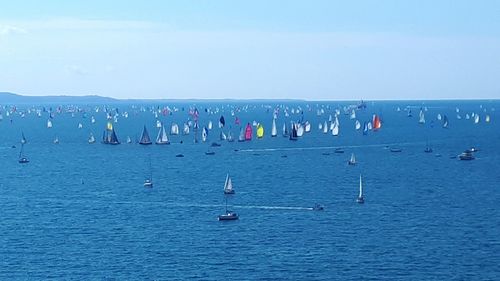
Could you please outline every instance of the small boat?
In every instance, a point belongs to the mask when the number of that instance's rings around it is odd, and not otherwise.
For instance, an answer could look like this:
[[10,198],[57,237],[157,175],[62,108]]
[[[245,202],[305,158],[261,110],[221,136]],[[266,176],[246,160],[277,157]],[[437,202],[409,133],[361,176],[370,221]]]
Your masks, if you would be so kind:
[[227,174],[224,186],[224,194],[235,194],[235,192],[233,188],[231,177]]
[[145,179],[143,186],[148,188],[152,188],[153,186],[152,175],[152,171],[151,158],[149,158],[149,173],[150,171],[149,177]]
[[88,143],[90,144],[95,143],[95,138],[93,134],[91,132],[90,135],[88,139]]
[[29,162],[28,158],[24,155],[24,143],[22,143],[21,148],[21,150],[19,154],[19,158],[18,162],[22,164],[26,163],[30,163]]
[[402,149],[398,147],[392,147],[391,149],[390,147],[390,152],[394,152],[399,153],[397,152],[402,152]]
[[273,117],[272,126],[271,133],[271,137],[276,137],[277,135],[276,119],[274,118]]
[[221,145],[221,144],[214,142],[212,142],[211,147],[220,147]]
[[228,210],[227,205],[227,196],[225,199],[226,204],[225,205],[225,213],[221,215],[218,216],[218,220],[221,221],[234,220],[238,220],[239,218],[238,214],[232,211]]
[[356,165],[356,161],[354,153],[352,153],[351,156],[350,160],[348,161],[348,165]]
[[56,136],[54,140],[53,141],[54,144],[59,144],[59,140],[57,136]]
[[205,155],[215,155],[215,152],[213,151],[207,151],[206,150]]
[[473,151],[469,150],[467,150],[465,151],[459,155],[458,156],[459,160],[474,160],[475,158],[473,154]]
[[344,149],[340,148],[337,148],[333,151],[336,153],[344,153],[345,152]]
[[426,147],[424,151],[426,153],[432,153],[433,151],[433,150],[427,141]]
[[357,201],[357,203],[363,204],[364,202],[364,198],[362,184],[362,178],[360,173],[359,184],[359,193],[358,197],[356,201]]
[[312,210],[317,211],[323,211],[324,209],[324,207],[318,203],[317,203],[313,206]]
[[184,155],[182,154],[176,154],[175,157],[181,158],[179,157],[184,157]]

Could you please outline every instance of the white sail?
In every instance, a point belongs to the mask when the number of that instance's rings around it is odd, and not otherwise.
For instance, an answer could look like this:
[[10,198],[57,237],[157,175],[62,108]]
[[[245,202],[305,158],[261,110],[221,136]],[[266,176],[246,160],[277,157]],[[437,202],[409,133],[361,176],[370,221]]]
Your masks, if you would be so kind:
[[207,128],[205,127],[203,127],[202,134],[202,141],[205,142],[206,142],[208,134]]
[[350,163],[355,164],[356,162],[355,156],[354,153],[351,154]]
[[95,138],[93,134],[91,132],[88,140],[89,143],[95,143]]
[[332,135],[334,136],[338,136],[339,134],[339,124],[337,122],[337,118],[335,122],[333,122],[333,124]]
[[169,142],[169,140],[165,129],[164,126],[162,126],[159,131],[156,140],[156,144],[168,144]]
[[437,120],[441,120],[440,121],[442,120],[442,115],[440,114],[437,115]]
[[328,128],[327,121],[324,121],[323,128],[323,132],[325,135],[328,131]]
[[184,135],[188,135],[190,132],[190,128],[188,124],[186,123],[184,123],[183,132]]
[[209,120],[208,125],[208,130],[211,130],[213,125],[211,120],[210,122]]
[[227,175],[224,187],[224,192],[227,193],[231,193],[233,192],[233,188],[232,181],[228,173]]
[[420,124],[424,124],[425,122],[425,117],[424,112],[421,108],[419,115],[419,122]]
[[296,125],[297,129],[296,127],[297,133],[297,137],[302,137],[304,133],[304,126],[301,125],[303,124],[297,123]]
[[486,123],[490,122],[490,115],[486,115],[485,120],[485,122],[488,122]]
[[477,113],[474,117],[474,122],[475,124],[479,123],[480,119],[479,113],[478,115]]
[[157,128],[161,128],[162,126],[162,122],[161,124],[160,120],[156,120],[156,126]]
[[373,128],[372,123],[370,122],[368,122],[367,126],[368,130],[372,130]]
[[79,123],[78,126],[79,129],[83,128],[83,127],[82,123]]
[[176,123],[172,123],[170,133],[172,135],[178,135],[179,133],[179,128],[177,124]]
[[272,124],[271,135],[272,137],[276,137],[277,135],[276,121],[277,120],[273,118]]
[[361,128],[361,125],[359,121],[357,119],[355,122],[355,129],[358,130]]
[[92,116],[91,118],[91,122],[93,125],[96,121],[94,116]]
[[359,195],[358,197],[362,198],[363,196],[362,180],[361,174],[360,173],[359,184]]
[[320,130],[321,131],[323,127],[323,124],[320,122],[318,125],[318,130]]
[[352,111],[350,115],[350,119],[356,119],[356,113],[354,109],[352,109]]
[[311,125],[307,120],[304,125],[304,128],[306,133],[310,132],[311,128]]
[[50,119],[48,119],[47,122],[47,128],[52,128],[53,125]]

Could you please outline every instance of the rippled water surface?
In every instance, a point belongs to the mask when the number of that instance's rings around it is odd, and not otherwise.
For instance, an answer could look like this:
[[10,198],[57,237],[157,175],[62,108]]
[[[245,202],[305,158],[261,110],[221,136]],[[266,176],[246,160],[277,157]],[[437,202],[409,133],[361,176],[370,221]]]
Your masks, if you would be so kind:
[[[114,125],[122,144],[117,146],[86,143],[91,130],[98,139],[107,122],[105,112],[55,114],[52,128],[46,128],[48,113],[5,116],[0,123],[0,207],[0,279],[126,279],[279,280],[332,280],[389,279],[494,280],[500,278],[500,213],[498,208],[500,181],[500,119],[498,102],[482,101],[426,102],[426,125],[418,124],[418,112],[422,102],[384,102],[368,103],[368,109],[356,113],[360,121],[369,120],[374,113],[382,117],[382,129],[364,136],[354,129],[354,120],[340,113],[340,137],[318,131],[318,123],[327,120],[333,109],[347,105],[342,103],[317,103],[325,109],[325,115],[316,116],[316,102],[284,104],[290,108],[302,107],[305,119],[311,122],[312,130],[294,143],[281,136],[270,138],[272,111],[262,107],[261,103],[249,104],[198,104],[201,126],[213,121],[208,143],[193,144],[193,136],[170,136],[173,143],[169,146],[125,144],[126,136],[138,137],[145,123],[154,139],[157,133],[155,116],[126,104],[118,105],[120,113],[129,112],[129,118],[120,117]],[[266,131],[263,139],[249,142],[219,142],[217,123],[221,113],[237,138],[239,130],[228,108],[241,108],[235,113],[244,124],[255,121],[263,123]],[[224,211],[223,186],[227,171],[232,177],[236,192],[227,202],[240,216],[239,221],[219,222],[216,217]],[[170,115],[157,117],[168,125],[172,122],[182,123],[188,119],[188,104],[173,104],[180,110]],[[480,149],[474,161],[460,161],[452,157],[473,146]],[[26,136],[25,154],[31,162],[23,165],[17,163],[22,131]],[[363,175],[366,200],[364,205],[356,204],[359,174]],[[148,173],[150,158],[155,188],[145,189],[142,184]],[[284,121],[301,119],[300,113],[285,118],[281,109],[278,119],[279,132]],[[442,129],[437,113],[448,115],[450,123],[449,129]],[[478,125],[464,117],[474,112],[482,117]],[[216,155],[204,155],[213,140],[223,144],[211,149]],[[359,165],[346,165],[351,153],[355,153]],[[217,107],[220,111],[209,116],[203,109]],[[310,210],[317,201],[324,206],[324,211]],[[408,119],[404,107],[412,105],[413,117]],[[433,147],[434,153],[423,153],[427,141]],[[391,153],[386,146],[403,148],[401,153]],[[336,147],[343,147],[346,153],[333,153]],[[456,107],[460,108],[461,120],[456,119]],[[96,116],[97,123],[91,124],[90,115]],[[51,143],[56,136],[61,140],[58,145]],[[483,121],[486,114],[490,115],[491,123]],[[18,113],[29,107],[18,105]],[[80,106],[88,111],[94,106]]]

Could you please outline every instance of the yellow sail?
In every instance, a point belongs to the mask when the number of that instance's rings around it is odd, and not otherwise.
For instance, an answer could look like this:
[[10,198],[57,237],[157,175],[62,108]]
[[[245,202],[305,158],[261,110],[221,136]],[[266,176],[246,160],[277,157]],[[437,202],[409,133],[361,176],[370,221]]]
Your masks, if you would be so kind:
[[257,129],[256,133],[258,138],[262,138],[264,134],[264,129],[262,125],[260,123],[257,127]]
[[107,130],[111,130],[109,131],[113,130],[113,126],[112,122],[108,122],[107,125]]

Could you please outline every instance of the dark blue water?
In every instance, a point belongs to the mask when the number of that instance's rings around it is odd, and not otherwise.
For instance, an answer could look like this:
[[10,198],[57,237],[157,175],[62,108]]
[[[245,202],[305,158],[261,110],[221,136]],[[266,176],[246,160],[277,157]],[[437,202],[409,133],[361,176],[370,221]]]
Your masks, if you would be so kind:
[[[157,131],[154,114],[129,105],[118,105],[120,113],[129,112],[129,118],[120,117],[114,126],[122,144],[114,146],[100,144],[99,139],[106,123],[106,113],[67,113],[55,114],[52,129],[45,128],[49,113],[6,116],[6,109],[2,110],[4,119],[0,123],[0,215],[0,279],[91,279],[142,280],[147,279],[258,280],[332,280],[389,279],[494,280],[500,278],[500,212],[498,207],[500,174],[500,128],[499,101],[465,101],[427,102],[426,125],[417,124],[420,102],[369,102],[367,110],[356,112],[360,121],[369,120],[374,113],[382,117],[382,129],[364,136],[354,129],[354,121],[344,114],[340,115],[340,137],[318,131],[318,123],[327,119],[343,103],[286,103],[291,108],[303,107],[305,120],[312,122],[312,131],[294,143],[281,136],[270,138],[272,112],[259,104],[198,104],[201,125],[213,120],[208,143],[193,144],[193,136],[172,136],[170,146],[125,144],[126,136],[138,137],[145,123],[154,139]],[[247,142],[222,143],[212,156],[205,155],[210,142],[218,140],[217,122],[222,113],[236,138],[239,131],[229,110],[234,108],[243,125],[254,120],[264,124],[266,132],[264,139]],[[216,217],[224,211],[223,185],[227,171],[231,174],[236,192],[227,203],[241,216],[239,221],[219,222]],[[180,111],[158,118],[168,124],[174,121],[180,125],[188,119],[188,105],[174,104]],[[452,158],[471,146],[480,148],[474,161],[461,161]],[[26,136],[25,152],[31,163],[17,164],[22,130]],[[364,206],[356,203],[359,173],[363,175],[366,199]],[[151,159],[154,189],[143,188],[144,177],[149,174],[149,159]],[[450,121],[449,129],[443,129],[436,117],[438,113],[447,115]],[[286,118],[281,110],[278,119],[279,132],[284,121],[302,118],[298,113]],[[465,119],[465,113],[480,113],[481,119],[478,124]],[[358,165],[349,167],[346,163],[352,151],[356,154]],[[326,208],[321,212],[309,210],[317,201]],[[91,130],[99,141],[88,145],[87,138]],[[217,107],[222,111],[209,116],[203,109]],[[402,147],[402,153],[391,153],[385,146]],[[409,119],[403,109],[412,105],[413,117]],[[423,153],[427,141],[435,153]],[[317,106],[325,108],[325,115],[317,116]],[[335,147],[344,147],[345,154],[334,153]],[[460,109],[462,120],[456,120],[455,107]],[[61,141],[58,145],[51,143],[56,134]],[[486,114],[491,115],[491,123],[483,122]],[[19,105],[17,111],[25,111],[30,107]],[[94,125],[90,121],[91,114],[98,120]],[[80,105],[88,112],[95,107]],[[185,158],[175,158],[178,153],[184,154]],[[83,129],[76,128],[81,121]]]

